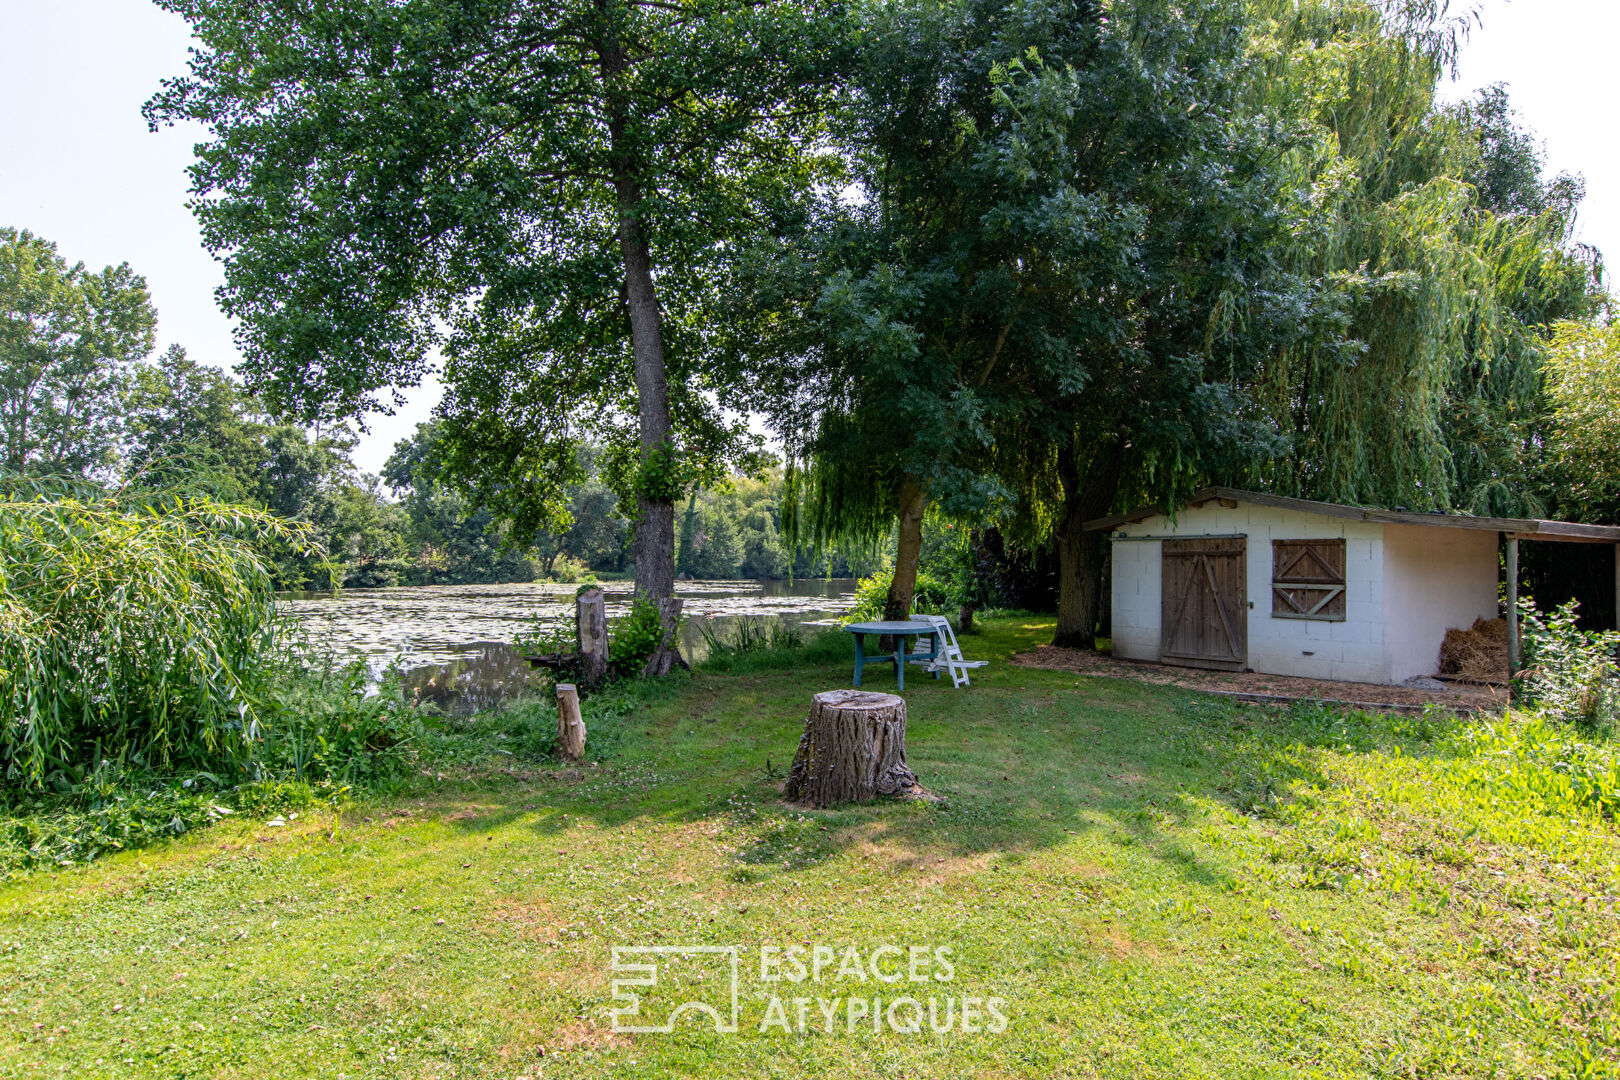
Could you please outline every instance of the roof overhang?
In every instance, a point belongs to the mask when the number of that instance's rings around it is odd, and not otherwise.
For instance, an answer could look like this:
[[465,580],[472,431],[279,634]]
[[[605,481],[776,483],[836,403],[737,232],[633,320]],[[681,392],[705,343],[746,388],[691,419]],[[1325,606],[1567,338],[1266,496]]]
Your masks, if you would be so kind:
[[[1620,544],[1620,527],[1543,520],[1482,517],[1448,513],[1431,513],[1363,508],[1222,487],[1207,487],[1192,494],[1187,501],[1188,508],[1198,508],[1213,502],[1230,507],[1245,503],[1364,522],[1495,532],[1526,540]],[[1127,513],[1086,522],[1082,528],[1087,531],[1111,530],[1126,524],[1134,524],[1155,516],[1170,516],[1171,511],[1159,504],[1137,508]]]

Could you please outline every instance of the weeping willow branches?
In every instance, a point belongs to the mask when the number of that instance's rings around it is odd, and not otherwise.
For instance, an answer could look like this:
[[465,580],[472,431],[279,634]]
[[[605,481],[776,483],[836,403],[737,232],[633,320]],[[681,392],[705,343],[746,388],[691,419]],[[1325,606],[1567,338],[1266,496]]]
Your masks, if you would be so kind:
[[249,755],[269,656],[277,633],[274,592],[264,545],[309,546],[309,532],[263,511],[221,504],[204,497],[79,498],[60,496],[0,500],[0,766],[7,780],[39,785],[58,769],[120,756],[153,767],[243,760]]
[[1544,325],[1583,311],[1595,281],[1591,264],[1567,248],[1568,208],[1533,214],[1498,214],[1483,206],[1468,176],[1477,170],[1479,147],[1458,115],[1437,105],[1435,88],[1454,63],[1458,41],[1476,16],[1454,16],[1441,0],[1374,3],[1364,0],[1255,0],[1256,31],[1252,40],[1261,75],[1254,86],[1252,107],[1288,117],[1301,136],[1286,157],[1294,206],[1292,264],[1317,286],[1310,334],[1275,357],[1251,392],[1257,409],[1291,448],[1243,479],[1285,493],[1353,503],[1517,514],[1541,510],[1523,475],[1538,387]]

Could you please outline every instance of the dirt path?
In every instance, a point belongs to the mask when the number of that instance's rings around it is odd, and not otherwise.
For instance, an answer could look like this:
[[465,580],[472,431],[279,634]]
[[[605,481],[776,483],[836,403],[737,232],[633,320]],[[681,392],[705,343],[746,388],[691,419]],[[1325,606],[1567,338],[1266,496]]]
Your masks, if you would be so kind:
[[1261,674],[1198,670],[1147,662],[1120,660],[1081,650],[1044,645],[1012,657],[1012,663],[1025,667],[1129,679],[1152,684],[1223,693],[1268,695],[1305,700],[1326,700],[1375,705],[1385,704],[1413,707],[1434,703],[1460,709],[1501,710],[1507,703],[1507,688],[1454,684],[1443,690],[1327,681]]

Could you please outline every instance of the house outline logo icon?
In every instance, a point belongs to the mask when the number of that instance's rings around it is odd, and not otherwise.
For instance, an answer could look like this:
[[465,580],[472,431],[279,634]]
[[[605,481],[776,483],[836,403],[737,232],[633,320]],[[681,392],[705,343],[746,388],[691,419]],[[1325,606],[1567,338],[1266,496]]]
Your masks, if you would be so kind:
[[[739,1004],[740,953],[739,946],[675,945],[654,946],[613,946],[611,971],[627,973],[630,977],[612,979],[612,999],[622,1005],[610,1011],[613,1031],[620,1033],[671,1033],[678,1018],[685,1012],[706,1013],[714,1020],[716,1033],[729,1034],[738,1032]],[[658,984],[659,958],[721,956],[727,957],[729,969],[729,1003],[721,1006],[712,1001],[690,1000],[680,1002],[659,1024],[646,1023],[651,1018],[641,1013],[641,995],[636,989],[654,987]]]

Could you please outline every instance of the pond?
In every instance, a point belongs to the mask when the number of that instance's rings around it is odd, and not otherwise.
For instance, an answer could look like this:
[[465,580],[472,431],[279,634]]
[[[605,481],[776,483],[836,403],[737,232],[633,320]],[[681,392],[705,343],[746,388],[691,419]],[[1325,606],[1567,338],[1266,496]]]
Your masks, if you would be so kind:
[[[312,652],[343,660],[361,656],[378,675],[392,663],[401,667],[408,689],[454,713],[485,708],[535,687],[529,667],[511,641],[515,635],[532,627],[572,627],[575,584],[520,583],[497,585],[415,586],[281,594],[284,607],[298,623]],[[722,641],[735,636],[741,621],[802,627],[808,632],[835,626],[839,615],[853,606],[855,579],[805,579],[790,581],[680,581],[675,592],[687,602],[680,648],[690,663],[706,655],[705,627]],[[610,622],[628,611],[632,595],[631,581],[602,583]]]

